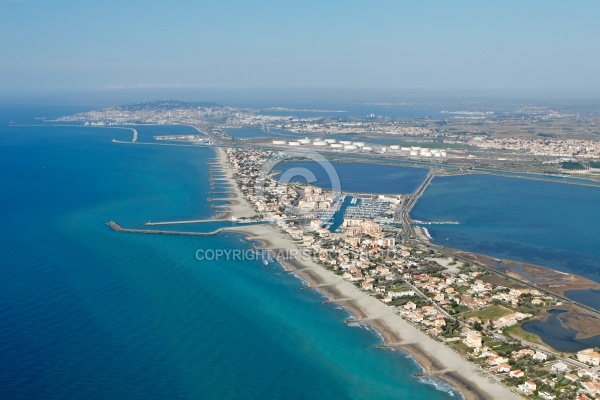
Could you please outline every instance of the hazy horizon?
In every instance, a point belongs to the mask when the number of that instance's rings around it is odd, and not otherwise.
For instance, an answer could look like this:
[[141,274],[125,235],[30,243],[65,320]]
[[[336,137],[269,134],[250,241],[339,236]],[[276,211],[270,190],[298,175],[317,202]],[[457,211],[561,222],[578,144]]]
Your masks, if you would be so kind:
[[293,106],[321,104],[333,106],[337,104],[395,103],[446,102],[478,102],[491,104],[509,102],[528,104],[600,104],[600,96],[592,97],[561,96],[542,93],[518,93],[474,91],[427,91],[348,89],[341,90],[332,88],[316,89],[199,89],[158,90],[154,89],[134,90],[53,92],[39,93],[0,94],[0,105],[77,105],[93,107],[106,107],[158,100],[173,100],[191,102],[214,102],[224,106],[245,107]]

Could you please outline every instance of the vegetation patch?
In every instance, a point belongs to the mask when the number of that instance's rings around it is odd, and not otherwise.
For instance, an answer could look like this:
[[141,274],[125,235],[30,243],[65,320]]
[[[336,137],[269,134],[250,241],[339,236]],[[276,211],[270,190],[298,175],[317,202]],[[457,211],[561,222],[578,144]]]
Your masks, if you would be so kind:
[[479,317],[482,321],[495,320],[503,316],[508,315],[514,313],[514,311],[506,307],[499,305],[492,305],[482,309],[470,311],[462,315],[467,319],[473,317]]
[[514,325],[504,330],[504,334],[510,335],[510,336],[523,339],[529,342],[539,344],[546,345],[539,336],[535,334],[527,332],[522,329],[520,325]]

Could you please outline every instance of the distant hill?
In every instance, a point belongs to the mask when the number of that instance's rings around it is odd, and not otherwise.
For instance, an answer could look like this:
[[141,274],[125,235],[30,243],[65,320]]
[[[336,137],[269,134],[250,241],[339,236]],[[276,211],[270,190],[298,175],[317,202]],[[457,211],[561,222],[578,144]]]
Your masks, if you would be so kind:
[[162,111],[174,109],[187,109],[210,108],[222,108],[222,106],[212,102],[187,102],[172,100],[155,100],[151,101],[131,104],[115,107],[116,110],[135,111],[141,111],[145,110],[152,111]]

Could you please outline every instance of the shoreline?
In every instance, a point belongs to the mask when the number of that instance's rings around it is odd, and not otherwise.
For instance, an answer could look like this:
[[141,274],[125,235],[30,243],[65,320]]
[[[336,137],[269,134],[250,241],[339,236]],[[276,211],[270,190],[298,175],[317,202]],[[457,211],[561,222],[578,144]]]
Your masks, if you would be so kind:
[[[314,262],[308,257],[283,260],[276,258],[277,253],[286,254],[293,250],[302,255],[301,250],[286,234],[269,224],[227,228],[223,230],[242,234],[247,242],[255,241],[261,244],[257,248],[270,251],[276,260],[287,272],[292,273],[307,284],[309,288],[316,290],[332,302],[338,304],[353,316],[357,323],[367,325],[376,331],[383,340],[382,347],[398,350],[406,354],[422,369],[423,373],[412,377],[416,379],[428,377],[442,381],[466,400],[475,400],[496,398],[509,399],[517,399],[522,398],[501,383],[482,375],[475,365],[466,360],[451,348],[435,340],[405,320],[382,302],[372,297],[344,279]],[[236,202],[224,207],[226,218],[257,215],[251,204],[246,200],[238,186],[224,149],[217,147],[217,162],[230,183],[232,199]]]
[[[467,400],[498,398],[509,399],[521,398],[507,387],[480,374],[478,369],[445,344],[430,337],[397,314],[389,307],[380,301],[370,296],[339,276],[308,259],[296,258],[284,260],[275,259],[287,272],[292,273],[307,284],[309,288],[316,290],[327,298],[326,302],[336,303],[352,315],[356,323],[367,325],[376,331],[383,340],[382,348],[395,349],[408,355],[423,370],[423,374],[416,374],[415,379],[427,377],[443,381]],[[297,250],[300,254],[301,249],[282,232],[270,225],[252,225],[254,226],[225,228],[229,231],[243,234],[247,241],[257,241],[261,243],[258,249],[267,250],[274,255],[281,251]]]
[[222,200],[230,203],[226,205],[216,206],[221,209],[222,207],[223,211],[215,211],[220,214],[215,218],[228,219],[252,218],[258,215],[252,205],[246,200],[238,186],[232,169],[229,163],[227,155],[224,149],[220,147],[215,147],[216,157],[216,164],[224,175],[224,178],[218,178],[229,183],[227,191],[229,193],[221,198],[216,198],[212,200]]
[[[441,245],[435,243],[426,228],[415,226],[415,231],[417,235],[423,242],[435,247],[442,249],[445,253],[482,266],[492,273],[484,281],[502,285],[509,280],[514,280],[513,284],[522,287],[530,287],[543,292],[561,301],[554,307],[566,311],[561,324],[564,329],[574,329],[577,333],[574,339],[581,340],[599,336],[600,328],[600,310],[593,305],[584,303],[569,296],[568,291],[581,291],[600,292],[600,283],[583,276],[561,271],[555,268],[509,259],[502,259],[502,267],[498,263],[499,259],[489,255],[471,252]],[[541,345],[553,352],[560,353],[565,352],[555,348],[540,337]],[[531,319],[544,322],[548,318],[547,309],[540,313]],[[517,338],[524,340],[521,336]]]

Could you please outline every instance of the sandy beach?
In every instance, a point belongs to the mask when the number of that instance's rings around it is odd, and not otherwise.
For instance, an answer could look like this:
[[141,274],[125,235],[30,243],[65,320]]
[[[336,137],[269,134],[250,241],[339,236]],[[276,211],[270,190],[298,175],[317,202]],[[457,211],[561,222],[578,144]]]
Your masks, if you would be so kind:
[[[303,257],[287,260],[278,260],[287,270],[294,273],[324,295],[350,312],[358,322],[371,326],[384,338],[385,346],[394,348],[404,351],[413,357],[424,369],[424,374],[443,380],[462,393],[466,399],[519,399],[519,396],[492,378],[481,375],[477,367],[465,360],[452,349],[428,336],[395,313],[393,309],[359,289],[351,283],[344,280],[339,276],[315,263],[311,259]],[[245,234],[249,240],[262,242],[262,249],[267,249],[276,255],[279,251],[292,250],[302,254],[301,249],[282,232],[270,225],[253,225],[227,229]]]
[[[281,265],[288,271],[295,274],[332,301],[345,308],[360,323],[368,325],[377,331],[384,339],[385,347],[398,349],[407,353],[420,364],[425,375],[443,380],[461,393],[465,399],[517,399],[522,398],[491,377],[483,376],[476,366],[465,360],[452,349],[430,337],[403,319],[390,307],[359,289],[351,283],[319,265],[309,257],[283,232],[272,225],[265,224],[251,225],[226,229],[244,234],[247,240],[261,242],[261,249],[269,250]],[[232,184],[232,201],[226,213],[227,218],[244,216],[249,217],[256,215],[254,208],[243,196],[236,183],[224,149],[217,148],[219,164],[223,172]],[[290,259],[277,259],[278,254],[298,254]]]
[[227,155],[224,149],[216,146],[217,161],[216,165],[224,175],[224,180],[226,179],[230,184],[229,195],[228,197],[216,198],[212,200],[224,200],[230,203],[228,205],[220,206],[216,206],[214,207],[222,210],[218,218],[225,219],[230,219],[234,218],[238,219],[243,218],[251,218],[257,215],[257,214],[254,208],[244,197],[236,182],[234,173],[228,161]]

